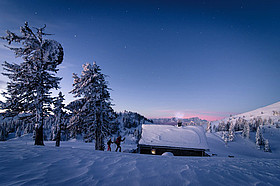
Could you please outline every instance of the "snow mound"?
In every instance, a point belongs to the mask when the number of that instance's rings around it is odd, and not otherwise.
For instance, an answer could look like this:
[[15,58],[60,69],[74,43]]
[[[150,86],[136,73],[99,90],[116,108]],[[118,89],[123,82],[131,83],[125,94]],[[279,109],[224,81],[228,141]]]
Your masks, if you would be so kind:
[[199,126],[184,126],[180,127],[168,125],[166,125],[146,124],[142,125],[142,136],[138,144],[147,145],[159,146],[178,147],[182,148],[203,149],[209,149],[204,131],[203,127]]
[[174,156],[172,152],[165,152],[161,155],[164,156]]

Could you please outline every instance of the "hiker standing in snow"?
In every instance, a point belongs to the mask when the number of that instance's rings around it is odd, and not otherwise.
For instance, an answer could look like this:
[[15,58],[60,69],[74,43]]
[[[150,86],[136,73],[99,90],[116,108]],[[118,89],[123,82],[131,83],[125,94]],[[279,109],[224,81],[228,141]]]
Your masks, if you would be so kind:
[[121,136],[119,136],[116,140],[115,142],[117,146],[116,151],[115,149],[116,153],[119,148],[119,152],[121,152],[121,148],[120,143],[125,140],[125,137],[122,141]]
[[108,147],[107,151],[111,151],[111,144],[113,143],[111,139],[111,137],[107,143]]

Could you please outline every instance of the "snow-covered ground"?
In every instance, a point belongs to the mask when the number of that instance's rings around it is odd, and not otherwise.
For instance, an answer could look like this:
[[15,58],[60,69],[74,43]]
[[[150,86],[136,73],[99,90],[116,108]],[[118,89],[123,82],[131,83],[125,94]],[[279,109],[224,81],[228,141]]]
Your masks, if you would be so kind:
[[234,122],[239,118],[241,118],[248,121],[255,118],[262,118],[262,120],[267,120],[271,119],[274,122],[278,122],[280,119],[280,102],[276,102],[276,103],[263,107],[256,109],[252,111],[247,112],[232,116],[233,117],[228,117],[221,120],[216,121],[212,122],[212,124],[217,125],[221,122],[224,121],[225,123],[229,121],[233,121]]
[[[76,140],[61,142],[61,147],[55,147],[54,142],[49,141],[45,142],[45,146],[34,146],[30,135],[25,136],[9,140],[5,142],[0,142],[0,185],[105,185],[213,185],[280,185],[280,129],[272,128],[265,128],[265,137],[269,139],[272,149],[272,153],[264,152],[255,148],[253,132],[250,140],[244,139],[237,134],[236,141],[225,144],[220,137],[218,133],[206,133],[207,139],[210,150],[209,154],[217,154],[217,156],[207,157],[187,157],[165,156],[158,156],[127,153],[95,151],[93,143],[86,143]],[[128,139],[122,146],[124,150],[134,147]],[[229,159],[228,155],[235,156]],[[111,148],[114,150],[115,146]]]

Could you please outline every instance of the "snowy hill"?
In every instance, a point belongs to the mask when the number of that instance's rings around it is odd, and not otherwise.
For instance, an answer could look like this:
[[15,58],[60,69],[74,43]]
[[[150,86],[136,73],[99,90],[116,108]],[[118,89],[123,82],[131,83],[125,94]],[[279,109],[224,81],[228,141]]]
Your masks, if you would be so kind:
[[223,122],[228,123],[226,122],[231,121],[235,122],[237,119],[241,118],[248,121],[251,120],[260,118],[264,121],[267,121],[271,119],[272,122],[275,123],[279,121],[280,121],[280,102],[276,102],[276,103],[260,108],[259,108],[255,110],[240,114],[225,118],[224,119],[213,122],[213,124],[217,124],[221,122]]

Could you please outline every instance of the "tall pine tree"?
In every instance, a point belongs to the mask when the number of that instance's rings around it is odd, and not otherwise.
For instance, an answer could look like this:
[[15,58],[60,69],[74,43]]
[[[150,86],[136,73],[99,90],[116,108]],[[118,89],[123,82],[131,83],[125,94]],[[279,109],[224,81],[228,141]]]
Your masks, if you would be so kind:
[[71,127],[75,129],[82,129],[85,135],[85,139],[89,141],[95,138],[95,150],[104,150],[104,138],[111,134],[111,124],[114,114],[112,107],[108,85],[108,83],[105,79],[105,75],[101,73],[100,67],[95,63],[91,64],[87,63],[88,64],[83,65],[83,69],[81,77],[74,73],[73,76],[74,80],[73,89],[70,93],[74,94],[74,97],[79,97],[81,98],[69,104],[72,109],[73,115],[71,119]]
[[60,78],[55,76],[58,70],[57,66],[63,62],[63,49],[60,43],[54,40],[44,39],[44,35],[49,35],[44,32],[45,26],[42,28],[36,28],[35,31],[30,28],[27,22],[20,28],[21,36],[7,30],[7,35],[0,38],[7,41],[9,45],[16,43],[15,47],[6,46],[13,51],[16,57],[20,57],[24,60],[19,64],[4,62],[3,67],[6,72],[2,74],[6,76],[11,80],[7,84],[7,91],[2,95],[6,98],[6,102],[1,106],[6,112],[6,116],[14,116],[23,113],[31,119],[35,124],[35,128],[36,132],[35,137],[35,145],[44,145],[43,140],[43,128],[44,118],[51,109],[50,106],[53,100],[50,95],[51,94],[50,90],[54,88],[58,90]]

